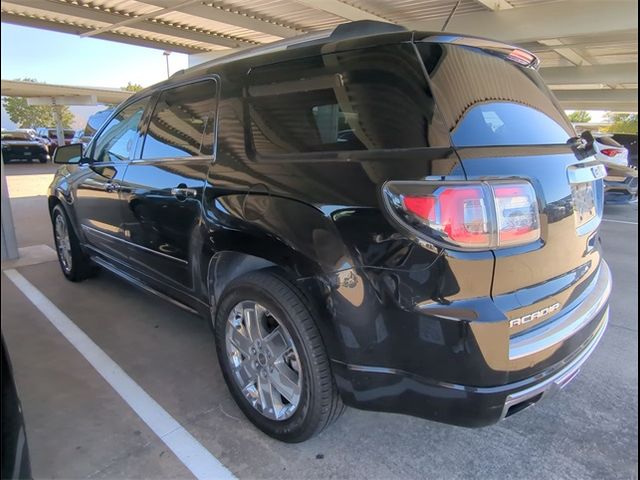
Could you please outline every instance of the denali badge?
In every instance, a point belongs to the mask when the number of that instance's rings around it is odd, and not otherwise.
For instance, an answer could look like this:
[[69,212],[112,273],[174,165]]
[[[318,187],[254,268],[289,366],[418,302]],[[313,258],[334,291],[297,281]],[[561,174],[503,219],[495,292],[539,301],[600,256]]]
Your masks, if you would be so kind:
[[548,315],[556,311],[560,308],[560,303],[556,303],[533,313],[517,318],[510,320],[510,328],[523,325]]

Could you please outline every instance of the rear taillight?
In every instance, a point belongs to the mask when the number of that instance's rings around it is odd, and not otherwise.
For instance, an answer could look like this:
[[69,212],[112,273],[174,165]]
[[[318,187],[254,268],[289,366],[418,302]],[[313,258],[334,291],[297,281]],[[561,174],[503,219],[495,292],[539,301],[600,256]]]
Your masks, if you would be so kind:
[[619,154],[623,153],[623,151],[618,149],[612,148],[606,148],[608,149],[603,149],[602,148],[601,153],[609,157],[614,157]]
[[384,184],[383,195],[387,210],[400,225],[428,241],[443,246],[467,249],[485,249],[515,246],[532,242],[540,238],[540,226],[537,201],[533,187],[527,182],[461,182],[457,183],[439,182],[391,182]]

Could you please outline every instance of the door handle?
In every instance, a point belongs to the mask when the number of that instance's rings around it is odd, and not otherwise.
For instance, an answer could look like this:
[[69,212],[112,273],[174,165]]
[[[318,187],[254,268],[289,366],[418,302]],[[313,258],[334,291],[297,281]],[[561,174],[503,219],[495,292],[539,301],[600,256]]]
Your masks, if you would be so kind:
[[116,192],[120,190],[120,185],[117,183],[109,182],[105,184],[105,191],[108,192]]
[[196,197],[197,195],[197,190],[194,188],[180,187],[176,187],[178,188],[172,188],[171,190],[171,194],[180,200],[183,200],[189,197]]

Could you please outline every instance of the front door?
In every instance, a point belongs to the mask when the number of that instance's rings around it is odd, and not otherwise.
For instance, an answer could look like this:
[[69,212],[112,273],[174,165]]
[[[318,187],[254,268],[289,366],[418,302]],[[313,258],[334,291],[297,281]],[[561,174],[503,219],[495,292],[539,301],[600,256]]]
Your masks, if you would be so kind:
[[111,260],[125,261],[129,255],[122,226],[122,215],[123,207],[120,192],[121,184],[129,161],[139,138],[139,124],[148,99],[142,99],[124,108],[113,117],[98,135],[88,153],[89,163],[79,167],[84,170],[84,175],[77,185],[74,202],[78,222],[90,247],[94,252]]
[[130,262],[132,267],[161,284],[167,294],[184,298],[183,295],[195,296],[193,274],[199,239],[204,237],[196,230],[201,227],[202,197],[209,167],[213,158],[214,115],[216,102],[216,83],[211,79],[163,90],[159,95],[145,134],[140,156],[129,164],[121,189],[124,209],[123,232],[130,244]]

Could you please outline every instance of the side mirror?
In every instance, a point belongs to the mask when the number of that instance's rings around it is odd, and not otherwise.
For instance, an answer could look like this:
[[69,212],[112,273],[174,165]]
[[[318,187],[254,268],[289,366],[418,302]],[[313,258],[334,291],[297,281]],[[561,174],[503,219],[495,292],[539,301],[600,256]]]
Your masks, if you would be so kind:
[[53,157],[53,163],[58,164],[79,164],[83,157],[83,144],[71,144],[67,145],[59,146],[55,151]]

